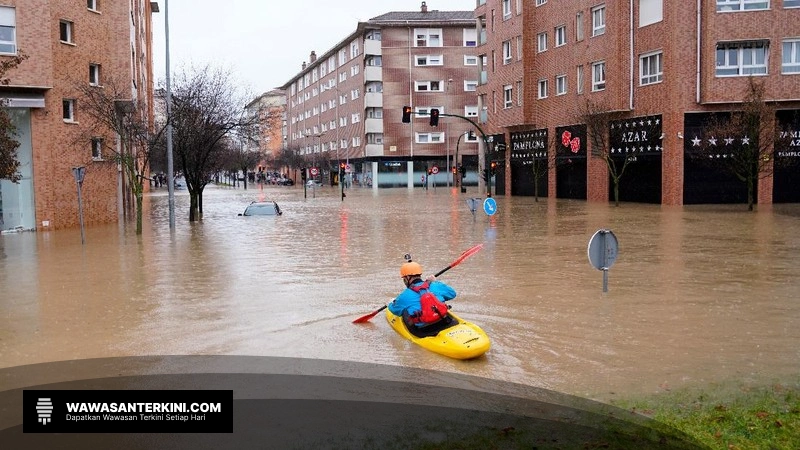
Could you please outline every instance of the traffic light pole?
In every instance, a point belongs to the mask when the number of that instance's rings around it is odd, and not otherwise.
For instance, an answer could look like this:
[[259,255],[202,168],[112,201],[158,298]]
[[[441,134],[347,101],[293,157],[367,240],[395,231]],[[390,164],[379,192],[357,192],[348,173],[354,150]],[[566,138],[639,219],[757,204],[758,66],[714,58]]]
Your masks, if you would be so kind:
[[462,119],[473,125],[480,133],[482,137],[484,149],[482,154],[478,156],[483,156],[483,162],[484,168],[478,170],[483,170],[486,175],[486,179],[487,191],[486,196],[491,198],[491,175],[489,167],[490,165],[487,152],[488,146],[488,139],[481,127],[479,125],[469,118],[461,115],[440,113],[437,108],[433,108],[428,112],[416,112],[412,110],[410,106],[404,106],[402,121],[409,124],[411,115],[416,115],[431,116],[431,126],[438,126],[438,118],[442,116],[447,117],[454,117]]

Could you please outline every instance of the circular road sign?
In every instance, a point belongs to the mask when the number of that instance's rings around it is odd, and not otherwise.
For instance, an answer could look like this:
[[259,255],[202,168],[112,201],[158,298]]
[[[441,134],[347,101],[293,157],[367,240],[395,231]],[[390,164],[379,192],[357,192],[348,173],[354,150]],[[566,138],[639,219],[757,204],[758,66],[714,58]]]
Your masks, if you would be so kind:
[[606,270],[610,268],[616,260],[618,253],[618,242],[616,237],[611,230],[603,229],[599,229],[592,237],[589,242],[588,249],[588,255],[591,265],[599,270]]
[[318,169],[316,167],[312,167],[310,170],[311,175],[314,176],[318,175]]
[[497,205],[495,199],[491,197],[489,197],[484,200],[483,204],[483,208],[486,214],[490,216],[495,214],[497,210]]
[[439,171],[439,167],[434,165],[431,169],[431,173],[433,174],[437,174]]

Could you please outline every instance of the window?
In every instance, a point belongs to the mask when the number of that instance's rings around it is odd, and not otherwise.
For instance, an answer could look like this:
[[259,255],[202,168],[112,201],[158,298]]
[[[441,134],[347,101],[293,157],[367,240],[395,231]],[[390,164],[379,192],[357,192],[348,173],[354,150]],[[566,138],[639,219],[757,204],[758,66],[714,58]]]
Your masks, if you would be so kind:
[[355,90],[351,90],[351,99],[355,99],[359,98],[360,94],[360,90],[358,89],[353,89]]
[[422,56],[416,56],[416,66],[439,66],[443,65],[443,55],[426,55]]
[[517,104],[522,107],[523,101],[523,96],[522,81],[517,81]]
[[716,53],[716,76],[721,77],[730,76],[763,75],[767,74],[768,41],[754,41],[750,42],[738,42],[717,44]]
[[16,41],[15,8],[10,7],[0,6],[0,53],[5,54],[16,54],[17,52]]
[[350,57],[351,59],[357,57],[359,54],[359,45],[357,41],[355,41],[350,44]]
[[536,1],[535,5],[538,6],[544,5],[547,1],[548,0],[536,0]]
[[465,80],[464,83],[464,91],[467,92],[475,91],[477,90],[478,82],[476,81],[469,81]]
[[464,55],[464,65],[467,66],[477,66],[478,62],[478,60],[477,56]]
[[510,18],[511,14],[511,0],[502,0],[502,6],[504,20]]
[[547,85],[548,83],[546,79],[544,80],[539,80],[538,85],[538,97],[539,99],[543,99],[547,97]]
[[537,47],[538,45],[537,51],[539,52],[543,52],[547,50],[547,36],[546,32],[541,33],[537,34]]
[[464,115],[467,117],[477,117],[478,113],[478,106],[476,105],[469,105],[464,107]]
[[786,8],[800,8],[800,0],[784,0],[783,4],[785,9]]
[[93,160],[102,160],[102,147],[103,141],[99,138],[91,138],[91,155]]
[[663,77],[663,71],[662,52],[659,52],[642,55],[640,58],[640,84],[642,86],[661,82]]
[[89,64],[89,85],[96,86],[100,85],[100,66],[96,64]]
[[444,106],[424,106],[422,107],[415,107],[414,116],[415,118],[420,119],[429,120],[430,109],[439,109],[440,113],[444,113]]
[[639,0],[639,27],[643,27],[647,25],[659,22],[663,20],[663,0]]
[[463,31],[463,47],[477,47],[477,28],[464,28]]
[[432,132],[430,133],[416,133],[416,143],[444,143],[444,132]]
[[353,76],[357,75],[360,71],[360,67],[358,64],[354,64],[351,68],[350,73],[351,71],[351,76]]
[[717,0],[716,5],[716,10],[719,12],[735,11],[758,10],[769,9],[769,0]]
[[782,74],[800,74],[800,39],[791,39],[789,40],[784,40],[782,44]]
[[69,122],[74,122],[75,116],[75,109],[74,111],[75,103],[75,99],[63,99],[62,102],[62,117],[64,121]]
[[584,36],[583,29],[583,12],[579,12],[576,14],[575,29],[576,37],[576,41],[580,41],[583,40]]
[[605,33],[605,5],[601,5],[596,7],[592,8],[592,36],[596,36],[601,35]]
[[423,28],[421,29],[415,29],[415,47],[442,47],[442,29],[431,29]]
[[73,43],[73,23],[65,20],[60,20],[60,41],[66,43]]
[[605,71],[605,62],[598,62],[592,64],[592,91],[599,91],[604,90],[606,86]]
[[444,91],[444,85],[443,81],[437,80],[433,81],[415,81],[415,90],[419,92],[431,91],[442,92]]
[[382,66],[382,56],[378,55],[370,55],[365,58],[365,65],[368,66],[373,66],[378,67]]
[[557,47],[562,46],[566,44],[566,26],[562,25],[555,28],[554,32],[555,46]]
[[352,147],[356,147],[360,146],[361,140],[359,136],[356,136],[352,138]]
[[512,55],[511,42],[512,41],[508,40],[502,42],[503,59],[503,63],[504,65],[509,64],[512,62]]
[[511,108],[513,105],[513,89],[512,85],[505,85],[504,88],[504,108]]
[[563,95],[567,93],[567,80],[566,75],[560,75],[555,77],[556,85],[556,95]]
[[360,122],[360,113],[353,113],[351,116],[351,124],[357,123]]
[[98,0],[87,0],[87,8],[92,11],[98,11]]
[[516,37],[517,45],[517,60],[522,60],[523,56],[523,39],[521,35]]

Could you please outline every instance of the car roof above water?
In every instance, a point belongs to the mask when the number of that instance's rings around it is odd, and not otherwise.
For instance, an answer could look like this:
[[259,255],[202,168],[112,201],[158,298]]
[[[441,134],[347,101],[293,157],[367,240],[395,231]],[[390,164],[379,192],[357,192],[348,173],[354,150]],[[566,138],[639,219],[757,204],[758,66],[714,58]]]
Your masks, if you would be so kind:
[[282,212],[278,206],[276,202],[272,201],[264,202],[255,202],[255,201],[248,205],[242,215],[246,216],[250,216],[261,215],[261,216],[268,215],[273,216],[282,214]]

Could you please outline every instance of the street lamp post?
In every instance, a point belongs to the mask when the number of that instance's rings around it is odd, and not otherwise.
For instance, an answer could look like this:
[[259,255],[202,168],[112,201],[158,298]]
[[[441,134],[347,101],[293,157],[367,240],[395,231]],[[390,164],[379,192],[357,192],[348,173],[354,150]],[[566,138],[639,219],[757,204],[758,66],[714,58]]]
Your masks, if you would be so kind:
[[81,241],[82,245],[85,244],[84,226],[83,215],[82,200],[81,189],[85,174],[85,169],[84,165],[79,167],[72,167],[73,174],[77,185],[77,192],[79,212],[79,220],[81,236]]

